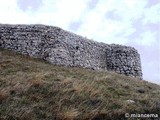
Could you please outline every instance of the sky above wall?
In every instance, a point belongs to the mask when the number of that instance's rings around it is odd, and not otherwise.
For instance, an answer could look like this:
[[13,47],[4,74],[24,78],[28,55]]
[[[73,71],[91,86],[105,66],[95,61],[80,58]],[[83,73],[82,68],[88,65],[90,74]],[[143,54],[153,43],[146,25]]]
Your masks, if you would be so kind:
[[112,43],[132,46],[136,48],[139,52],[141,56],[141,59],[144,79],[151,82],[160,84],[160,22],[160,0],[0,0],[0,23],[15,24],[42,24],[49,25],[58,26],[64,29],[86,37],[93,40],[110,44]]

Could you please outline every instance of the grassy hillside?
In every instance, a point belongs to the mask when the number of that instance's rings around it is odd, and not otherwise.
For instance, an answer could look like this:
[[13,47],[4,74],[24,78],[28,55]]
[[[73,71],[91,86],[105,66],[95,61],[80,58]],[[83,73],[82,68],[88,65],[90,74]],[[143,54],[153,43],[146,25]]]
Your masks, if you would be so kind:
[[[35,59],[9,51],[0,49],[0,119],[3,120],[121,120],[125,119],[125,113],[143,113],[147,114],[149,113],[160,114],[160,86],[144,81],[128,77],[111,72],[98,72],[90,70],[80,68],[76,67],[67,67],[52,65],[44,61],[39,59]],[[132,118],[135,120],[136,118]]]

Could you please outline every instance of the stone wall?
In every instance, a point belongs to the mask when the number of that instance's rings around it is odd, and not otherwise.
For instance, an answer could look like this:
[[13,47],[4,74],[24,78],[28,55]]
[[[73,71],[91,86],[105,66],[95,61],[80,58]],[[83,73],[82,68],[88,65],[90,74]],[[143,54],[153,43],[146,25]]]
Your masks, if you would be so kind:
[[18,52],[24,54],[35,57],[44,59],[48,61],[53,64],[63,65],[68,66],[79,66],[96,70],[110,70],[130,76],[133,76],[142,79],[142,72],[141,67],[140,56],[137,51],[137,50],[132,47],[123,46],[114,44],[110,45],[93,41],[83,37],[70,32],[64,30],[58,27],[47,26],[43,25],[14,25],[0,24],[0,47]]

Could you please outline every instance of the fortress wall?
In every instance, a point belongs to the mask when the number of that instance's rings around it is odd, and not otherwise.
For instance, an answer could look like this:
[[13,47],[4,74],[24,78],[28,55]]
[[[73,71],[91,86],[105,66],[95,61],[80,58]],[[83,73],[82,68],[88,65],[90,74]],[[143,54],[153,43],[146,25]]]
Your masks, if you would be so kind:
[[137,50],[132,47],[130,47],[118,45],[113,44],[112,46],[111,44],[112,50],[111,54],[112,54],[109,60],[108,59],[108,64],[107,64],[109,69],[117,72],[118,73],[125,74],[125,75],[137,77],[142,76],[142,73],[140,59],[140,55],[139,55]]
[[68,32],[61,29],[59,32],[59,36],[63,36],[59,38],[56,40],[63,41],[66,45],[67,47],[65,51],[69,51],[70,55],[71,56],[73,60],[72,63],[74,66],[81,66],[86,68],[90,68],[98,70],[107,69],[106,62],[106,49],[110,49],[110,47],[108,45],[92,41],[85,38],[81,36],[77,35],[73,33]]
[[142,79],[142,72],[141,67],[140,56],[137,51],[137,50],[131,47],[124,46],[112,44],[112,45],[96,42],[70,32],[64,30],[60,28],[56,27],[40,25],[10,25],[0,24],[0,47],[18,52],[24,54],[35,57],[44,59],[48,61],[53,64],[63,65],[68,66],[79,66],[92,69],[99,70],[111,70],[123,74],[136,77]]

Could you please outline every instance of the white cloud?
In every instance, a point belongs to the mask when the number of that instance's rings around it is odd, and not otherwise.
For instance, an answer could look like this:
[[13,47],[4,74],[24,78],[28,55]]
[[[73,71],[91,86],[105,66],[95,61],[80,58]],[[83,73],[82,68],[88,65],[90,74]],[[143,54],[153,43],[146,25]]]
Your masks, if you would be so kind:
[[87,2],[90,0],[76,0],[78,1],[72,0],[44,0],[43,2],[43,6],[37,10],[36,11],[32,11],[32,9],[29,9],[25,11],[20,10],[17,4],[17,1],[15,0],[7,0],[3,1],[1,0],[0,3],[0,11],[1,17],[0,21],[1,23],[22,24],[48,24],[57,26],[67,29],[70,23],[76,21],[78,21],[83,14],[87,6]]
[[135,43],[139,44],[143,46],[150,46],[154,44],[155,44],[156,40],[157,41],[156,37],[157,33],[156,32],[152,32],[148,30],[149,31],[143,32],[140,36],[140,37],[135,40]]
[[[83,16],[82,19],[83,23],[81,26],[77,32],[77,33],[82,35],[84,36],[88,36],[89,38],[93,38],[98,41],[109,43],[114,43],[125,44],[127,41],[128,40],[124,37],[131,35],[135,30],[136,29],[132,28],[132,20],[137,19],[141,17],[143,12],[143,7],[145,6],[146,2],[143,0],[140,3],[139,0],[126,0],[122,1],[110,0],[101,0],[103,1],[99,1],[97,6],[91,11],[88,11],[84,18]],[[106,19],[108,18],[104,15],[109,11],[113,11],[114,10],[116,14],[116,15],[120,17],[120,19],[118,20]],[[135,9],[136,6],[136,11]]]
[[69,27],[69,23],[76,21],[77,21],[81,18],[80,17],[83,13],[87,6],[86,7],[86,2],[83,1],[85,0],[74,1],[76,0],[63,0],[59,1],[55,6],[56,8],[56,12],[54,14],[53,12],[54,19],[53,19],[56,25],[64,27],[62,26],[66,26],[65,28]]
[[135,6],[137,2],[137,0],[125,0],[126,5],[130,8],[135,8]]
[[144,11],[144,18],[143,22],[144,24],[151,23],[155,23],[159,24],[160,22],[160,2],[159,4],[152,6],[150,7],[152,8],[146,9]]
[[33,18],[34,20],[33,16],[28,13],[24,14],[25,13],[21,11],[18,7],[16,3],[16,0],[7,0],[3,1],[1,0],[0,3],[0,13],[1,17],[0,21],[1,23],[16,24],[20,24],[27,23],[29,24],[32,20]]
[[8,23],[6,22],[10,22],[8,21],[12,19],[9,19],[12,17],[9,15],[14,15],[12,13],[16,11],[16,7],[15,0],[10,0],[12,1],[7,0],[3,1],[1,0],[0,5],[0,10],[1,20],[0,21],[3,23],[4,22]]
[[87,8],[87,2],[90,0],[77,0],[79,1],[71,0],[53,0],[55,1],[49,0],[44,0],[43,4],[45,5],[39,9],[36,14],[36,18],[39,23],[44,24],[48,24],[61,27],[64,29],[68,29],[69,28],[69,24],[75,21],[79,21],[81,18],[81,17]]
[[0,1],[1,5],[0,3],[0,8],[2,11],[0,12],[4,12],[5,9],[6,11],[7,12],[12,12],[12,10],[15,10],[16,6],[16,0],[2,0]]

